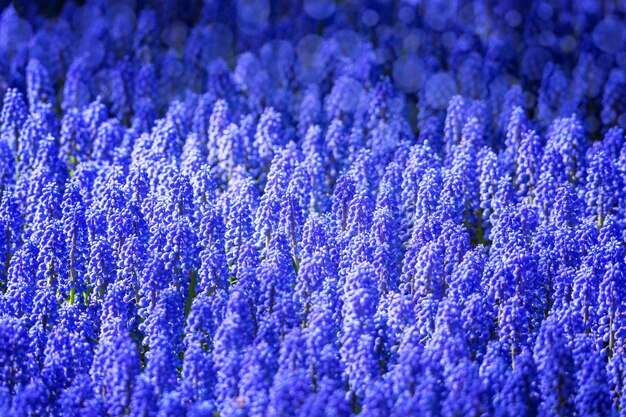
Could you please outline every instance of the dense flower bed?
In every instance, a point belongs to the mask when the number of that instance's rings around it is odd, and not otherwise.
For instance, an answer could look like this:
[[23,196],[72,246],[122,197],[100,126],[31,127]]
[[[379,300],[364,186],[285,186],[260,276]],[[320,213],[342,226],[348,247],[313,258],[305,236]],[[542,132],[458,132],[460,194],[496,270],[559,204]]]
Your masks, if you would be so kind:
[[626,3],[617,1],[414,0],[396,1],[120,1],[88,0],[83,4],[55,2],[59,15],[23,1],[5,7],[0,17],[0,89],[4,91],[0,119],[0,416],[305,416],[626,416],[626,144]]

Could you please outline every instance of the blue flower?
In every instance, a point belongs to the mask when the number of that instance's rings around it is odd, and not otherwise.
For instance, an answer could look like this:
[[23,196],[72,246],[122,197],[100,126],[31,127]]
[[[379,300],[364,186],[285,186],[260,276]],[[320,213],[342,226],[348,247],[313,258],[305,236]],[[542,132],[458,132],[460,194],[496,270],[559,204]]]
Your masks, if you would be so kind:
[[565,415],[570,415],[574,413],[575,377],[573,373],[574,365],[572,352],[559,324],[554,317],[550,317],[542,323],[535,343],[533,354],[536,362],[540,394],[540,403],[538,412],[540,416]]

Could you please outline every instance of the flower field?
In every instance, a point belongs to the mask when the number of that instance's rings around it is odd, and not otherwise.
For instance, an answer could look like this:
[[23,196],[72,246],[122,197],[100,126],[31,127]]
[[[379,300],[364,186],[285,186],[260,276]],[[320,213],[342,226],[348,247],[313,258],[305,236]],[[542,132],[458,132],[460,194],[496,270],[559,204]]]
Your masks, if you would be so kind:
[[610,0],[363,0],[235,0],[77,0],[1,2],[0,22],[0,416],[119,417],[480,417],[626,417],[626,1]]

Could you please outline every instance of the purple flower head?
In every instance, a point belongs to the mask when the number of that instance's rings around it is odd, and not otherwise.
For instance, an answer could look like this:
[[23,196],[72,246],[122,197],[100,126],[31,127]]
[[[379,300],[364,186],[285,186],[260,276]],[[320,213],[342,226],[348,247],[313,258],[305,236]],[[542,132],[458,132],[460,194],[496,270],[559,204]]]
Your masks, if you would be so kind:
[[81,109],[90,103],[91,96],[90,91],[91,75],[87,67],[87,58],[84,56],[79,56],[72,61],[67,72],[63,90],[63,97],[61,107],[66,111],[73,109]]
[[236,398],[242,357],[244,348],[252,342],[254,335],[254,313],[251,309],[248,298],[242,291],[236,289],[231,292],[227,305],[224,318],[219,327],[215,336],[215,342],[213,356],[216,379],[214,390],[216,398],[220,403],[225,405],[224,401]]
[[573,413],[573,397],[575,393],[575,379],[572,371],[574,363],[571,350],[559,325],[553,317],[548,317],[541,326],[534,348],[534,356],[537,367],[540,397],[539,415],[564,415]]
[[3,101],[2,111],[0,115],[1,126],[0,130],[0,134],[5,141],[10,145],[13,150],[17,148],[17,142],[20,131],[27,118],[28,112],[22,94],[16,89],[8,89],[5,94]]
[[53,88],[48,71],[38,59],[31,59],[28,63],[26,70],[27,96],[30,110],[32,111],[40,105],[45,104],[54,104],[55,98]]
[[616,209],[619,190],[623,185],[622,179],[618,174],[615,165],[605,151],[601,150],[590,150],[591,155],[589,157],[586,180],[585,195],[587,214],[596,218],[598,226],[601,227],[606,217],[612,213]]
[[254,138],[254,146],[262,162],[265,161],[265,166],[276,152],[287,143],[285,134],[282,127],[282,123],[281,114],[271,107],[267,107],[263,112],[259,120]]
[[378,372],[379,366],[374,348],[374,316],[376,309],[377,292],[376,287],[376,275],[372,266],[364,263],[354,266],[352,271],[346,279],[346,289],[343,302],[343,320],[340,335],[341,348],[340,353],[346,378],[352,391],[362,396],[368,383],[373,380]]
[[140,328],[145,336],[142,342],[148,349],[145,355],[146,365],[144,373],[153,385],[157,395],[162,395],[175,388],[178,376],[177,368],[180,364],[180,359],[178,355],[182,343],[181,336],[183,320],[183,307],[181,294],[173,288],[167,288],[160,292],[156,305]]

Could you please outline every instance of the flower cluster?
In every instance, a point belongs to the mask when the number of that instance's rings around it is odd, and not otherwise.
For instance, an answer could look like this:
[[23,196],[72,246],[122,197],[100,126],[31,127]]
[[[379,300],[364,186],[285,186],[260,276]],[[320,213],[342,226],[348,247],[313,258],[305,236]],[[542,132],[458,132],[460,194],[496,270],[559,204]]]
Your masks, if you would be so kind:
[[419,0],[337,2],[332,0],[272,1],[66,1],[52,18],[34,2],[15,1],[0,13],[0,298],[0,415],[81,417],[102,416],[164,417],[481,416],[626,416],[626,2],[611,1]]

